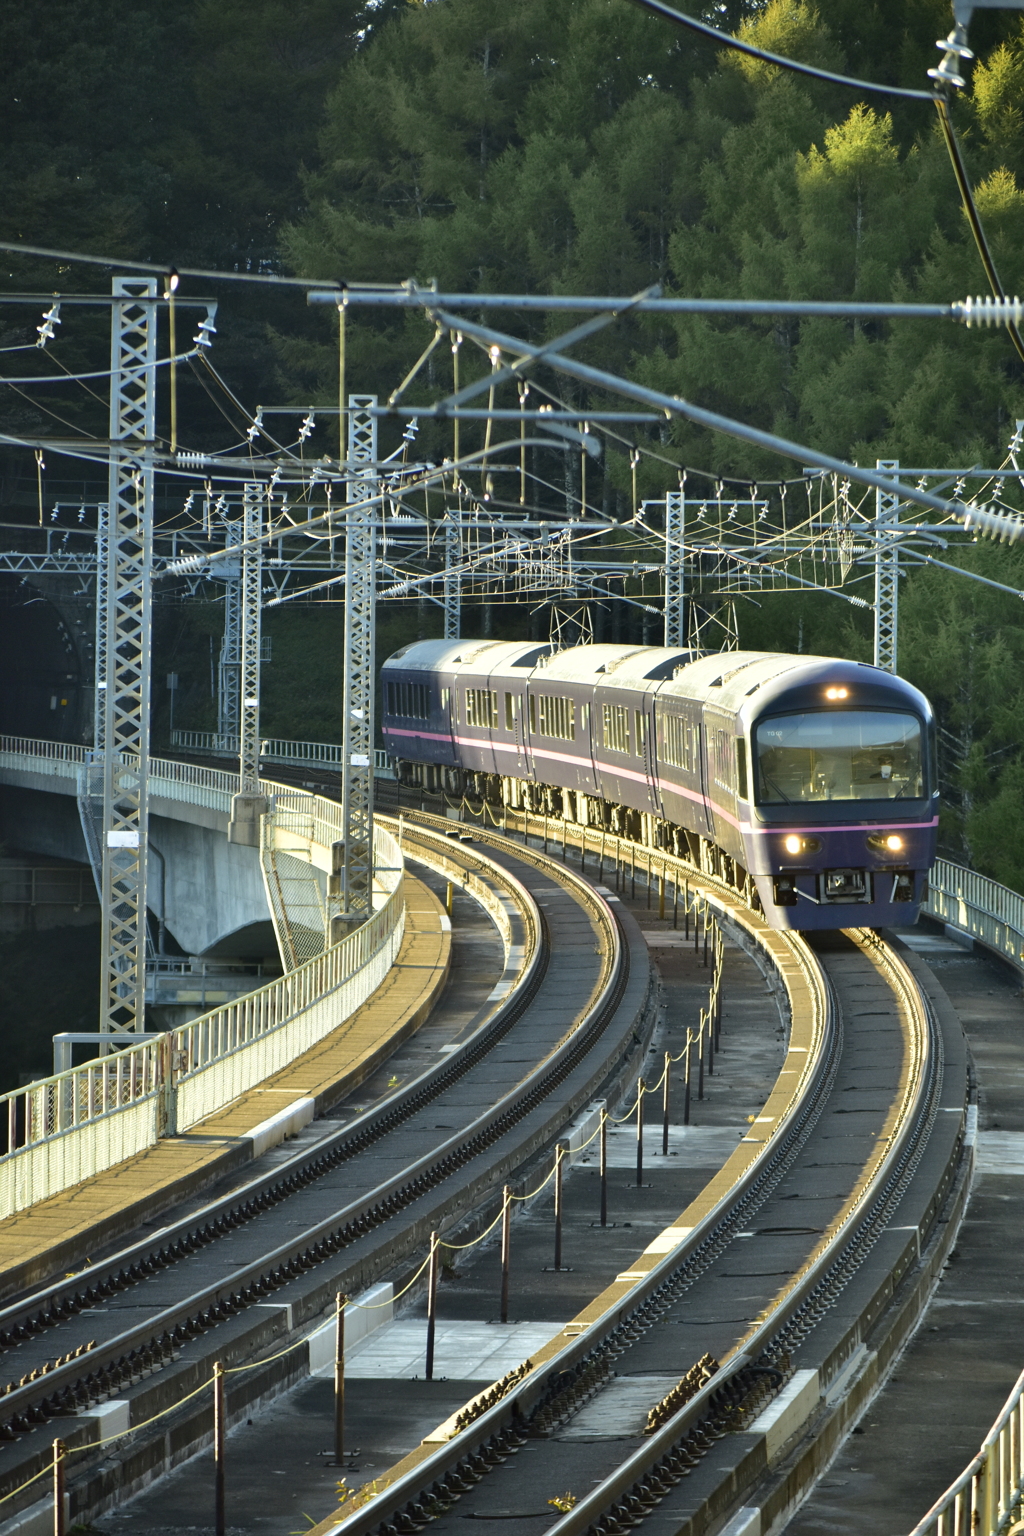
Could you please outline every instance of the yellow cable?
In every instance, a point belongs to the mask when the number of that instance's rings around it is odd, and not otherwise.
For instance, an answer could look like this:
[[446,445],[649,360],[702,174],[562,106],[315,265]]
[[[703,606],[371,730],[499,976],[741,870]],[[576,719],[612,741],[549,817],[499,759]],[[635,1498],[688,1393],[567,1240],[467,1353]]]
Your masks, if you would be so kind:
[[[6,1502],[24,1490],[42,1477],[52,1472],[52,1462],[49,1462],[28,1480],[0,1498],[0,1504]],[[65,1455],[69,1453],[65,1449]]]

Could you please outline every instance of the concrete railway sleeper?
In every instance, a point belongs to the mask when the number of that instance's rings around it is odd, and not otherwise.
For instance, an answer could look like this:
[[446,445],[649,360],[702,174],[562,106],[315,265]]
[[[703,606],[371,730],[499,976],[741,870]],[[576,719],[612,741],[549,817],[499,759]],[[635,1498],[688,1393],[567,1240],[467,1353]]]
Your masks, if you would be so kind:
[[[688,1212],[662,1235],[678,1234],[669,1253],[657,1243],[534,1359],[533,1369],[472,1403],[395,1468],[371,1498],[356,1497],[313,1536],[410,1536],[429,1522],[443,1528],[457,1499],[462,1516],[487,1518],[496,1506],[515,1502],[514,1487],[534,1486],[544,1475],[571,1485],[576,1446],[561,1440],[554,1458],[546,1444],[594,1397],[614,1386],[612,1364],[622,1353],[640,1351],[632,1377],[660,1354],[658,1329],[686,1292],[689,1306],[720,1281],[714,1270],[738,1238],[756,1238],[751,1219],[772,1198],[818,1165],[826,1118],[853,1112],[849,1101],[839,1104],[835,1078],[857,1071],[857,1053],[876,1056],[878,1028],[866,1021],[887,1011],[890,1035],[903,1040],[862,1156],[841,1200],[829,1192],[833,1205],[819,1239],[807,1245],[776,1295],[769,1286],[755,1324],[725,1344],[721,1364],[706,1355],[701,1374],[682,1373],[676,1396],[654,1402],[636,1447],[551,1527],[557,1536],[617,1536],[641,1523],[687,1477],[695,1479],[672,1510],[661,1510],[674,1530],[695,1534],[720,1523],[760,1485],[769,1484],[781,1450],[819,1412],[824,1390],[855,1376],[868,1351],[865,1342],[903,1276],[939,1230],[944,1200],[964,1187],[962,1155],[967,1083],[966,1061],[954,1019],[941,1025],[907,965],[889,945],[868,929],[847,933],[848,952],[819,963],[798,935],[784,936],[815,999],[804,1065],[792,1092],[784,1088],[795,1040],[769,1108],[781,1090],[789,1096],[767,1142],[746,1168],[727,1165],[718,1178],[729,1185],[690,1228]],[[726,882],[703,877],[667,855],[653,855],[662,878],[697,880],[729,922],[756,930],[757,922]],[[893,1254],[893,1220],[905,1198],[913,1237]],[[794,1491],[776,1485],[762,1489],[766,1509],[782,1509]],[[864,1006],[859,994],[882,983],[889,996],[888,1008]],[[909,1193],[936,1126],[940,1126],[927,1176]],[[526,1454],[510,1485],[502,1464],[516,1451]],[[764,1233],[819,1233],[814,1227],[763,1227]],[[868,1260],[884,1238],[875,1274]],[[757,1508],[757,1531],[771,1524]],[[944,1082],[943,1057],[952,1063],[952,1075]]]
[[[653,998],[645,947],[633,925],[579,878],[531,852],[508,850],[503,859],[510,869],[532,870],[548,889],[558,889],[577,945],[581,907],[594,940],[585,965],[586,988],[567,996],[552,976],[546,994],[544,956],[557,924],[550,911],[532,957],[536,985],[530,997],[512,995],[466,1052],[487,1063],[486,1112],[353,1202],[248,1263],[168,1306],[154,1306],[144,1321],[112,1336],[85,1340],[84,1351],[10,1387],[0,1405],[0,1494],[20,1484],[49,1449],[30,1434],[34,1427],[74,1415],[168,1365],[192,1340],[290,1286],[306,1272],[328,1265],[333,1275],[318,1287],[334,1284],[339,1266],[328,1261],[352,1248],[356,1285],[415,1243],[421,1222],[447,1218],[445,1200],[475,1200],[554,1138],[569,1117],[610,1077],[633,1068],[641,1038],[653,1021]],[[354,1131],[348,1128],[286,1167],[209,1207],[201,1219],[178,1224],[83,1277],[79,1274],[11,1307],[0,1319],[10,1345],[64,1322],[66,1333],[84,1311],[92,1334],[105,1297],[177,1270],[187,1284],[189,1255],[253,1223],[252,1239],[260,1243],[259,1216],[324,1176],[335,1153],[348,1159],[352,1140],[374,1134],[376,1161],[388,1132],[401,1131],[411,1118],[392,1102]],[[494,1063],[486,1051],[530,1017],[531,999],[557,999],[562,1028],[547,1026],[541,1058],[531,1069],[505,1068],[512,1085],[495,1101]],[[448,1060],[421,1092],[436,1100],[435,1081],[468,1080],[473,1066]],[[453,854],[450,844],[427,828],[406,829],[422,855],[434,843],[440,860]],[[495,865],[477,850],[458,845],[457,862]],[[296,1305],[295,1316],[315,1317],[324,1305],[318,1294],[307,1312]],[[403,1218],[403,1232],[388,1234],[395,1216]],[[382,1229],[385,1257],[372,1257]],[[507,889],[515,880],[504,872]]]

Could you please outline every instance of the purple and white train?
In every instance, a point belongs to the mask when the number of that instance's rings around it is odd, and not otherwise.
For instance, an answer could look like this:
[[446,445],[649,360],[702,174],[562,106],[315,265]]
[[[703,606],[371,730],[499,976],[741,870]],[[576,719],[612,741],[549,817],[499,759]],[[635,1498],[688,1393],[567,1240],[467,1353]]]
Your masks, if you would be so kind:
[[569,818],[673,851],[734,885],[761,906],[772,927],[806,929],[914,924],[935,852],[938,804],[932,709],[923,695],[906,682],[868,664],[826,658],[743,651],[695,657],[688,651],[606,644],[583,646],[552,654],[550,646],[524,642],[431,640],[401,649],[382,666],[384,743],[405,783]]

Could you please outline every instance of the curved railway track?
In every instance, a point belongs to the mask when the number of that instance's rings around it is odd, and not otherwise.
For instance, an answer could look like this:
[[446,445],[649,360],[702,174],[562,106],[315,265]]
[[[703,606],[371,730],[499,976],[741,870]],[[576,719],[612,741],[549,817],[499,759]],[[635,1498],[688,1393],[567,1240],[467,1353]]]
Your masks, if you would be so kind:
[[[267,1348],[269,1317],[238,1333],[251,1309],[281,1300],[270,1335],[297,1330],[320,1313],[340,1283],[355,1291],[415,1247],[425,1230],[463,1212],[554,1136],[606,1077],[637,1051],[633,1032],[652,1005],[646,949],[634,926],[579,877],[527,849],[490,849],[452,840],[451,829],[405,824],[406,851],[462,878],[486,878],[496,889],[511,925],[506,970],[492,1014],[458,1050],[380,1105],[264,1175],[96,1265],[14,1301],[0,1316],[0,1493],[18,1485],[49,1452],[50,1434],[33,1432],[49,1423],[71,1444],[77,1430],[67,1420],[151,1377],[156,1397],[173,1401],[201,1377],[211,1351],[237,1362]],[[96,1438],[95,1420],[79,1420],[79,1438]],[[150,1401],[132,1412],[140,1420],[154,1410]],[[543,918],[530,886],[543,891]]]
[[[826,1418],[871,1353],[866,1343],[898,1286],[926,1249],[960,1162],[967,1088],[966,1060],[954,1021],[941,1020],[901,956],[870,930],[857,930],[814,953],[798,935],[760,934],[788,983],[793,1025],[785,1065],[762,1116],[703,1194],[521,1373],[480,1395],[374,1487],[316,1528],[316,1536],[410,1536],[428,1524],[454,1533],[453,1519],[486,1518],[536,1533],[545,1514],[556,1536],[619,1536],[653,1516],[695,1536],[751,1497],[777,1512],[797,1495],[779,1461],[809,1425]],[[727,886],[709,880],[713,903],[753,934],[759,926]],[[684,878],[676,860],[656,854],[659,877]],[[543,1508],[540,1489],[563,1499],[561,1518]],[[834,1411],[823,1444],[841,1434],[842,1413]],[[764,1509],[757,1507],[749,1530],[767,1530]]]
[[[837,949],[815,954],[798,935],[767,932],[729,887],[667,856],[641,851],[641,878],[701,885],[714,909],[748,944],[762,947],[790,994],[791,1031],[785,1064],[762,1114],[702,1195],[536,1358],[522,1379],[496,1384],[396,1468],[374,1497],[316,1528],[359,1536],[403,1536],[468,1515],[544,1530],[522,1489],[574,1489],[575,1505],[553,1522],[559,1536],[619,1536],[658,1511],[695,1536],[779,1473],[779,1435],[763,1424],[802,1425],[862,1366],[869,1334],[902,1276],[920,1259],[957,1171],[966,1074],[948,1020],[941,1024],[900,956],[870,932],[851,933]],[[201,1337],[267,1299],[292,1300],[287,1326],[296,1329],[322,1312],[338,1283],[338,1253],[364,1285],[425,1239],[441,1204],[457,1215],[554,1135],[601,1081],[625,1063],[629,1022],[649,1006],[645,947],[627,912],[544,855],[479,828],[454,850],[451,823],[424,814],[405,824],[408,852],[443,843],[462,866],[481,851],[527,886],[543,884],[545,936],[525,958],[523,979],[460,1056],[267,1177],[124,1253],[83,1285],[79,1275],[0,1313],[0,1329],[21,1339],[0,1362],[63,1354],[99,1304],[96,1348],[8,1391],[0,1410],[18,1444],[0,1449],[0,1493],[42,1464],[51,1436],[32,1455],[30,1428],[117,1394],[152,1369],[188,1388],[225,1348]],[[566,972],[544,961],[560,938],[587,969],[588,1005],[565,1018]],[[494,1063],[511,1042],[530,1042],[537,1065],[495,1104]],[[420,1146],[448,1093],[482,1111],[464,1133]],[[117,1296],[147,1281],[157,1289],[146,1324],[116,1335]],[[187,1284],[190,1260],[211,1255],[227,1274],[167,1306],[164,1289],[173,1276]],[[636,875],[637,849],[574,826],[569,839],[619,870],[627,856]],[[623,1376],[651,1419],[606,1433]],[[268,1253],[268,1216],[303,1223],[316,1202],[332,1211]],[[529,1021],[543,1014],[545,983],[563,1011],[538,1052]],[[371,1144],[374,1168],[392,1175],[345,1203]],[[519,814],[521,832],[547,838],[548,824]],[[479,1068],[487,1088],[478,1103],[465,1093]],[[267,1330],[230,1359],[268,1349]],[[390,1154],[398,1137],[419,1155]],[[400,1215],[401,1244],[388,1236]]]

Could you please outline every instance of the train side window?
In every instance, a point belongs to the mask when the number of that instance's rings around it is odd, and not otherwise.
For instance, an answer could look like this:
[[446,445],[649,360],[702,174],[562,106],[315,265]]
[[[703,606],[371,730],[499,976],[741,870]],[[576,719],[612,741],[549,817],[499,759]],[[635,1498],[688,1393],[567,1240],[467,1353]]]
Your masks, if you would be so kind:
[[634,715],[634,730],[636,755],[643,757],[646,745],[646,735],[647,719],[641,710],[635,710]]
[[630,753],[628,709],[624,706],[606,703],[602,703],[602,737],[604,747],[609,750],[622,753]]
[[539,734],[564,740],[575,740],[575,701],[567,697],[542,694],[538,696],[538,718]]
[[515,727],[515,699],[513,694],[509,692],[504,692],[505,729],[508,731],[513,731]]
[[714,738],[714,762],[712,766],[714,780],[717,786],[731,793],[735,791],[735,768],[733,748],[733,739],[726,730],[717,729]]
[[532,693],[529,696],[529,720],[531,733],[535,734],[537,730],[537,721],[536,698]]
[[690,738],[690,727],[682,715],[668,714],[664,717],[664,733],[663,750],[665,762],[687,771],[692,771],[693,763]]
[[490,729],[496,727],[498,722],[497,695],[495,691],[488,689],[472,688],[466,690],[466,724],[479,728]]
[[426,684],[403,682],[390,683],[386,684],[385,697],[386,712],[401,717],[425,721],[429,719],[429,692]]
[[740,798],[746,800],[750,798],[748,786],[746,742],[744,738],[738,737],[735,742],[737,787],[736,792]]
[[450,700],[450,690],[447,688],[441,688],[441,709],[447,711]]

